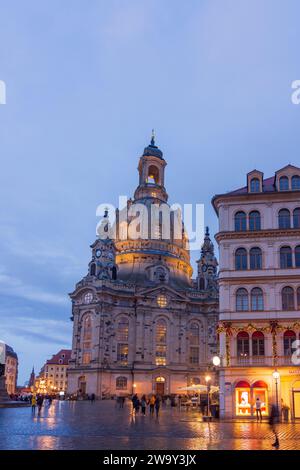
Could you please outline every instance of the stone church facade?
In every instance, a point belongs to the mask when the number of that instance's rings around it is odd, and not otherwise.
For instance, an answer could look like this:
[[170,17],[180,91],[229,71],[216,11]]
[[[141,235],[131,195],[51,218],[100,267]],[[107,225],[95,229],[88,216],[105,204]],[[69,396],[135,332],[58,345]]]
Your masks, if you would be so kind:
[[[127,211],[117,209],[113,226],[106,210],[100,228],[106,236],[99,236],[91,246],[92,253],[87,275],[76,284],[75,291],[71,293],[73,330],[72,354],[68,374],[68,394],[94,394],[98,397],[137,393],[158,393],[162,395],[178,394],[181,387],[205,382],[204,377],[217,350],[218,297],[217,262],[207,228],[197,267],[197,275],[193,280],[187,236],[178,211],[169,210],[169,234],[164,233],[161,211],[170,208],[164,182],[166,162],[161,151],[156,145],[152,136],[151,143],[145,148],[138,165],[139,183],[132,199],[128,200]],[[148,210],[146,219],[139,223],[137,229],[142,236],[132,237],[129,224],[135,220],[130,210],[138,204],[140,213],[143,207]],[[152,222],[156,216],[151,209],[158,206],[157,226]],[[180,222],[180,236],[174,226]],[[211,370],[212,383],[218,383]]]

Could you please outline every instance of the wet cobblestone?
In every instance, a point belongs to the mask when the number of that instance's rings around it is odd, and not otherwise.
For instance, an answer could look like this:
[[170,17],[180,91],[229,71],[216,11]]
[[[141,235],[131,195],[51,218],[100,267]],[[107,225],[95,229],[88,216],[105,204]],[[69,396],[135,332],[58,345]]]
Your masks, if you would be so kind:
[[[44,406],[40,418],[36,412],[33,416],[30,408],[10,408],[0,409],[0,449],[114,449],[177,450],[203,450],[207,449],[262,450],[272,449],[273,436],[268,423],[244,422],[237,422],[233,423],[223,422],[203,423],[198,411],[181,411],[163,406],[159,419],[139,415],[135,417],[131,415],[131,407],[129,403],[123,409],[119,409],[113,401],[94,402],[54,402],[50,407]],[[300,449],[300,423],[279,424],[280,450]]]

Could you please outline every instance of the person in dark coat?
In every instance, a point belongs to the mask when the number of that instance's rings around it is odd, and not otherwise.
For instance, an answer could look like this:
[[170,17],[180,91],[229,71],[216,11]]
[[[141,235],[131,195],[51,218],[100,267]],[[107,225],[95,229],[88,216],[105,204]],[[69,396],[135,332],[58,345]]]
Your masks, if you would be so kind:
[[156,418],[158,418],[159,414],[161,401],[159,396],[156,396],[155,403]]
[[135,394],[132,399],[133,409],[137,415],[138,411],[139,413],[140,402],[137,394]]
[[275,442],[271,445],[274,447],[278,449],[279,447],[279,440],[278,436],[277,425],[279,422],[279,411],[277,406],[273,404],[271,407],[271,409],[269,421],[270,426],[275,438]]
[[43,405],[44,398],[43,395],[39,395],[37,399],[38,415],[40,415],[41,411],[41,409]]

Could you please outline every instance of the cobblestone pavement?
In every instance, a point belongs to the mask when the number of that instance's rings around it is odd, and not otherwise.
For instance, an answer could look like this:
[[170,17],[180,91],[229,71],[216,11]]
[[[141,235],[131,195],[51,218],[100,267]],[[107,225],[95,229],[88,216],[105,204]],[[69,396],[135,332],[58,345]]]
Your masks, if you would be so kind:
[[[260,450],[272,449],[273,435],[267,423],[245,422],[225,422],[203,423],[198,411],[181,411],[163,406],[158,420],[149,416],[132,416],[130,403],[126,404],[124,409],[119,409],[112,400],[92,403],[88,402],[59,402],[53,402],[50,408],[44,405],[40,417],[32,415],[31,408],[0,408],[0,449],[128,449],[135,450],[139,449],[152,450],[203,450],[207,449]],[[280,450],[296,449],[300,450],[300,423],[292,424],[279,424]]]

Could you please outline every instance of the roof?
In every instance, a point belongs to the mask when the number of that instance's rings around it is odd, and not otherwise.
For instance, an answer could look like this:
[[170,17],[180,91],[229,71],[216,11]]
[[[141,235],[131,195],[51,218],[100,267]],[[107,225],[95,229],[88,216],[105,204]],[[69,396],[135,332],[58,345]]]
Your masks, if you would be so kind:
[[[215,202],[217,198],[222,198],[240,196],[246,195],[249,196],[256,196],[260,194],[265,194],[278,193],[276,186],[276,179],[277,175],[283,171],[290,169],[300,171],[300,168],[293,165],[289,164],[277,171],[276,171],[274,176],[262,180],[262,192],[249,193],[247,184],[244,186],[233,191],[228,191],[230,192],[220,194],[216,194],[212,199],[212,204],[216,212],[218,212]],[[248,176],[252,174],[256,172],[261,174],[263,173],[257,170],[253,170],[246,175]]]
[[[275,184],[275,178],[274,176],[263,180],[263,192],[276,192]],[[248,187],[246,186],[243,187],[238,189],[227,193],[225,194],[226,196],[244,194],[248,194]]]
[[46,364],[53,364],[68,365],[71,358],[71,350],[67,349],[61,349],[57,354],[53,355],[51,359],[47,360]]
[[5,352],[7,356],[14,357],[14,358],[18,359],[18,357],[16,353],[11,346],[10,346],[6,344],[5,346],[6,350]]

